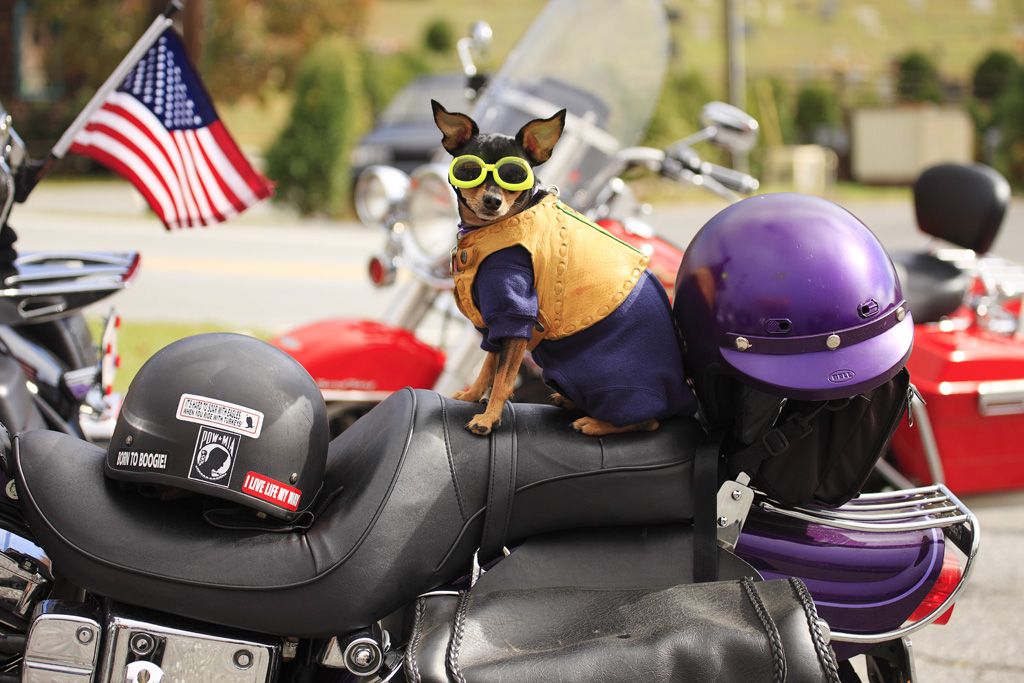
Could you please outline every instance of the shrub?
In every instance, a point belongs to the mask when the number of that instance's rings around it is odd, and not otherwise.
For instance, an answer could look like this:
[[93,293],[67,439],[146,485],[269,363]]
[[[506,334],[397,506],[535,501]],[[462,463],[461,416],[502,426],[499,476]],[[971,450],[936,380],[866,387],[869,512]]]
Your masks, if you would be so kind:
[[449,22],[442,18],[435,18],[427,27],[424,33],[423,42],[424,48],[429,51],[441,54],[449,53],[452,49],[455,41],[453,28]]
[[663,147],[698,129],[700,109],[713,98],[710,88],[700,75],[695,72],[678,74],[670,74],[666,79],[659,102],[652,116],[643,144],[659,147]]
[[371,113],[374,118],[380,115],[398,92],[415,78],[428,72],[430,67],[421,56],[413,52],[403,52],[388,54],[379,54],[365,50],[362,55],[363,73],[363,81]]
[[912,51],[902,56],[897,63],[897,93],[899,100],[907,102],[941,102],[943,98],[941,81],[936,66],[930,57],[922,52]]
[[1016,187],[1024,187],[1024,70],[1018,70],[1014,82],[997,101],[994,107],[993,124],[999,128],[999,138],[995,150],[994,164]]
[[830,127],[836,125],[840,119],[840,112],[837,98],[833,89],[823,83],[810,83],[802,87],[797,94],[794,117],[794,123],[801,143],[812,143],[816,141],[816,136],[822,128]]
[[295,100],[288,123],[267,154],[267,174],[277,183],[277,199],[296,207],[302,214],[323,213],[337,216],[346,209],[350,192],[349,169],[349,154],[366,123],[366,102],[362,87],[360,55],[348,40],[341,38],[329,38],[317,43],[299,67],[295,91]]
[[978,64],[975,69],[972,81],[972,91],[975,98],[985,102],[991,102],[996,100],[1008,90],[1016,81],[1017,74],[1020,68],[1013,55],[1005,51],[993,50],[986,55]]

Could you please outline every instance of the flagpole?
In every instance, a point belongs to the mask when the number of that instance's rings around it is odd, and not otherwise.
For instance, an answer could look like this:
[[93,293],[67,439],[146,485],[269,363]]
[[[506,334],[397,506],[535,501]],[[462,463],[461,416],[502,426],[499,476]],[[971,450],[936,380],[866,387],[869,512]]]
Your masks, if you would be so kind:
[[75,137],[87,123],[94,113],[101,107],[108,97],[121,83],[131,70],[172,23],[174,15],[183,9],[186,0],[171,0],[163,12],[152,23],[132,48],[125,56],[64,133],[53,147],[45,160],[27,163],[23,168],[24,172],[20,174],[16,199],[22,203],[37,183],[53,166],[58,160],[62,159],[72,144]]

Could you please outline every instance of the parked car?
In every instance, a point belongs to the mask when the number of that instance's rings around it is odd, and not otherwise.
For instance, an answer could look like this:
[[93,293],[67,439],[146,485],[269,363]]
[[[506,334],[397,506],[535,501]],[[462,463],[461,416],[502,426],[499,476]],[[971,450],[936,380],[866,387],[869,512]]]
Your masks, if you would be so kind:
[[398,168],[407,173],[428,162],[440,147],[440,136],[433,120],[430,99],[436,99],[453,111],[467,111],[470,106],[467,96],[466,76],[458,72],[426,75],[413,81],[397,93],[380,117],[375,128],[365,135],[353,151],[351,156],[353,182],[367,166],[384,164]]

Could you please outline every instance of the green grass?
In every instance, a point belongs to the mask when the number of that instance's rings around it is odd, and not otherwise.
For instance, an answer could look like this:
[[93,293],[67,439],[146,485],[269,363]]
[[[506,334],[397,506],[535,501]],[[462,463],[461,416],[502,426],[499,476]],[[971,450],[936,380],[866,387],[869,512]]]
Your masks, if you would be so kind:
[[[235,332],[247,334],[262,339],[268,339],[272,336],[269,332],[261,330],[241,329],[214,323],[142,322],[125,320],[119,330],[118,343],[122,364],[115,379],[114,390],[122,393],[126,392],[131,380],[145,361],[157,351],[173,341],[195,334],[211,332]],[[89,324],[94,336],[98,340],[101,331],[102,319],[91,319]]]

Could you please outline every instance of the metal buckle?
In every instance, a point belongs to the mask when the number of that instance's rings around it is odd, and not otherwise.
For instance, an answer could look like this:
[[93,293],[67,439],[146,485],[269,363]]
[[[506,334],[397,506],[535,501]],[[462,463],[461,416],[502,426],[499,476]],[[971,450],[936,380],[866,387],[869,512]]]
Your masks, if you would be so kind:
[[720,547],[730,551],[734,550],[738,542],[739,537],[755,496],[754,491],[749,487],[750,477],[745,473],[741,472],[734,481],[729,479],[723,483],[717,495],[717,540]]
[[850,530],[869,532],[884,532],[941,529],[944,535],[966,558],[960,582],[947,598],[929,614],[921,619],[905,626],[879,634],[867,634],[833,631],[831,640],[856,643],[878,643],[905,637],[930,624],[952,606],[969,579],[980,544],[980,526],[976,517],[944,484],[879,493],[862,494],[839,508],[826,508],[817,506],[785,507],[767,500],[758,500],[755,504],[763,510],[812,523]]

